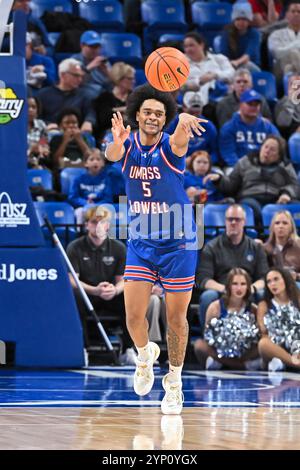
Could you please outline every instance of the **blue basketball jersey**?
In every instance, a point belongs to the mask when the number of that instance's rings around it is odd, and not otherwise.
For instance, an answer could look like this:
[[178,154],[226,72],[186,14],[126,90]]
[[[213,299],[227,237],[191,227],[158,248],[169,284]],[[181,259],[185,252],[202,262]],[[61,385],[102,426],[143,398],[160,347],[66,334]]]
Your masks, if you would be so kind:
[[130,225],[129,232],[131,240],[142,239],[151,246],[175,246],[187,241],[195,240],[196,236],[195,224],[193,214],[193,209],[184,189],[185,158],[176,156],[172,151],[169,141],[170,135],[166,133],[162,133],[157,143],[152,146],[145,146],[141,145],[138,131],[131,134],[125,143],[125,152],[121,162],[126,184],[126,192],[128,199]]

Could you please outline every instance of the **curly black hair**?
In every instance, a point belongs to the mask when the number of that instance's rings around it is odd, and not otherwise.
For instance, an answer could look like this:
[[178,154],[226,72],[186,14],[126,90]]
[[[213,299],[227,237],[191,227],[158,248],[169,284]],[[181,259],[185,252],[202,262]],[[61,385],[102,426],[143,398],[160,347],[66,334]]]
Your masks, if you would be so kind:
[[171,93],[167,92],[162,92],[154,88],[148,84],[143,84],[145,85],[138,86],[130,95],[127,102],[127,111],[126,113],[127,119],[132,126],[137,127],[136,114],[140,109],[144,101],[151,99],[153,99],[163,103],[166,113],[166,120],[165,127],[169,124],[175,116],[177,111],[177,106],[174,98]]

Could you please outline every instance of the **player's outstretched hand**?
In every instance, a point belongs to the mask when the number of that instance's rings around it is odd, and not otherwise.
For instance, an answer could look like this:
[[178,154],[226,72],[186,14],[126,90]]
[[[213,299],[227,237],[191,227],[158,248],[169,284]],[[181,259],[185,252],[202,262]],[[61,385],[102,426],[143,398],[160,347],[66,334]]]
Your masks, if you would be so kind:
[[193,116],[187,113],[181,113],[179,117],[179,121],[182,129],[183,129],[189,138],[194,136],[193,132],[194,133],[200,136],[207,130],[201,125],[201,123],[205,123],[209,122],[205,119],[199,118],[195,116]]
[[111,130],[113,135],[114,143],[122,146],[129,136],[131,129],[129,125],[125,129],[122,116],[120,112],[118,112],[113,114],[113,118],[111,119],[112,125],[112,126]]

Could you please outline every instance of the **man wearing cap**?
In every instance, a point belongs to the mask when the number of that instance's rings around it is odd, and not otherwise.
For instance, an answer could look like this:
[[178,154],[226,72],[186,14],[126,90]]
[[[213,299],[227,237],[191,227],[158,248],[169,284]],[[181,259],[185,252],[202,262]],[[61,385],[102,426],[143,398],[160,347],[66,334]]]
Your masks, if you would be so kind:
[[[187,154],[188,157],[194,152],[198,150],[204,150],[209,153],[213,164],[217,165],[220,163],[218,147],[218,137],[216,127],[209,119],[206,124],[206,131],[203,135],[199,136],[195,133],[193,137],[190,139]],[[183,101],[182,112],[190,114],[200,118],[204,118],[202,112],[203,104],[198,93],[190,91],[186,91],[183,97]],[[179,119],[179,115],[177,115],[165,131],[171,135],[173,134],[177,126]]]
[[[232,88],[232,92],[220,100],[217,104],[217,109],[216,113],[219,127],[220,127],[224,124],[231,119],[234,112],[238,111],[239,107],[240,97],[243,92],[253,87],[253,83],[252,76],[249,70],[244,68],[240,68],[236,70],[234,75]],[[272,121],[272,114],[266,99],[262,96],[261,108],[261,112],[262,116]]]
[[238,160],[252,151],[259,150],[268,134],[279,135],[278,129],[271,123],[261,116],[261,108],[262,96],[253,89],[243,91],[240,97],[239,111],[234,114],[231,120],[224,124],[220,130],[219,145],[221,155],[227,166],[232,167],[238,162]]
[[72,57],[81,62],[86,74],[84,83],[82,87],[85,91],[86,94],[89,99],[94,99],[101,93],[106,90],[110,90],[112,87],[112,82],[110,78],[110,68],[106,57],[100,55],[101,51],[101,37],[96,31],[90,30],[85,32],[81,35],[80,42],[81,52],[72,56]]

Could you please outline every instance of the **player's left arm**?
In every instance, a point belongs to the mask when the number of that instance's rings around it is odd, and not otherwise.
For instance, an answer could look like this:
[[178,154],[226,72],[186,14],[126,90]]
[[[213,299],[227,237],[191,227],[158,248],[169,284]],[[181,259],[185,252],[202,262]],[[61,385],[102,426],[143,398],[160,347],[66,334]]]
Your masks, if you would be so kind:
[[188,148],[189,140],[193,135],[195,133],[200,136],[207,130],[200,124],[208,122],[207,120],[196,117],[191,115],[187,113],[181,113],[179,116],[179,120],[176,128],[174,132],[171,136],[169,141],[173,153],[179,157],[183,157],[186,153]]

